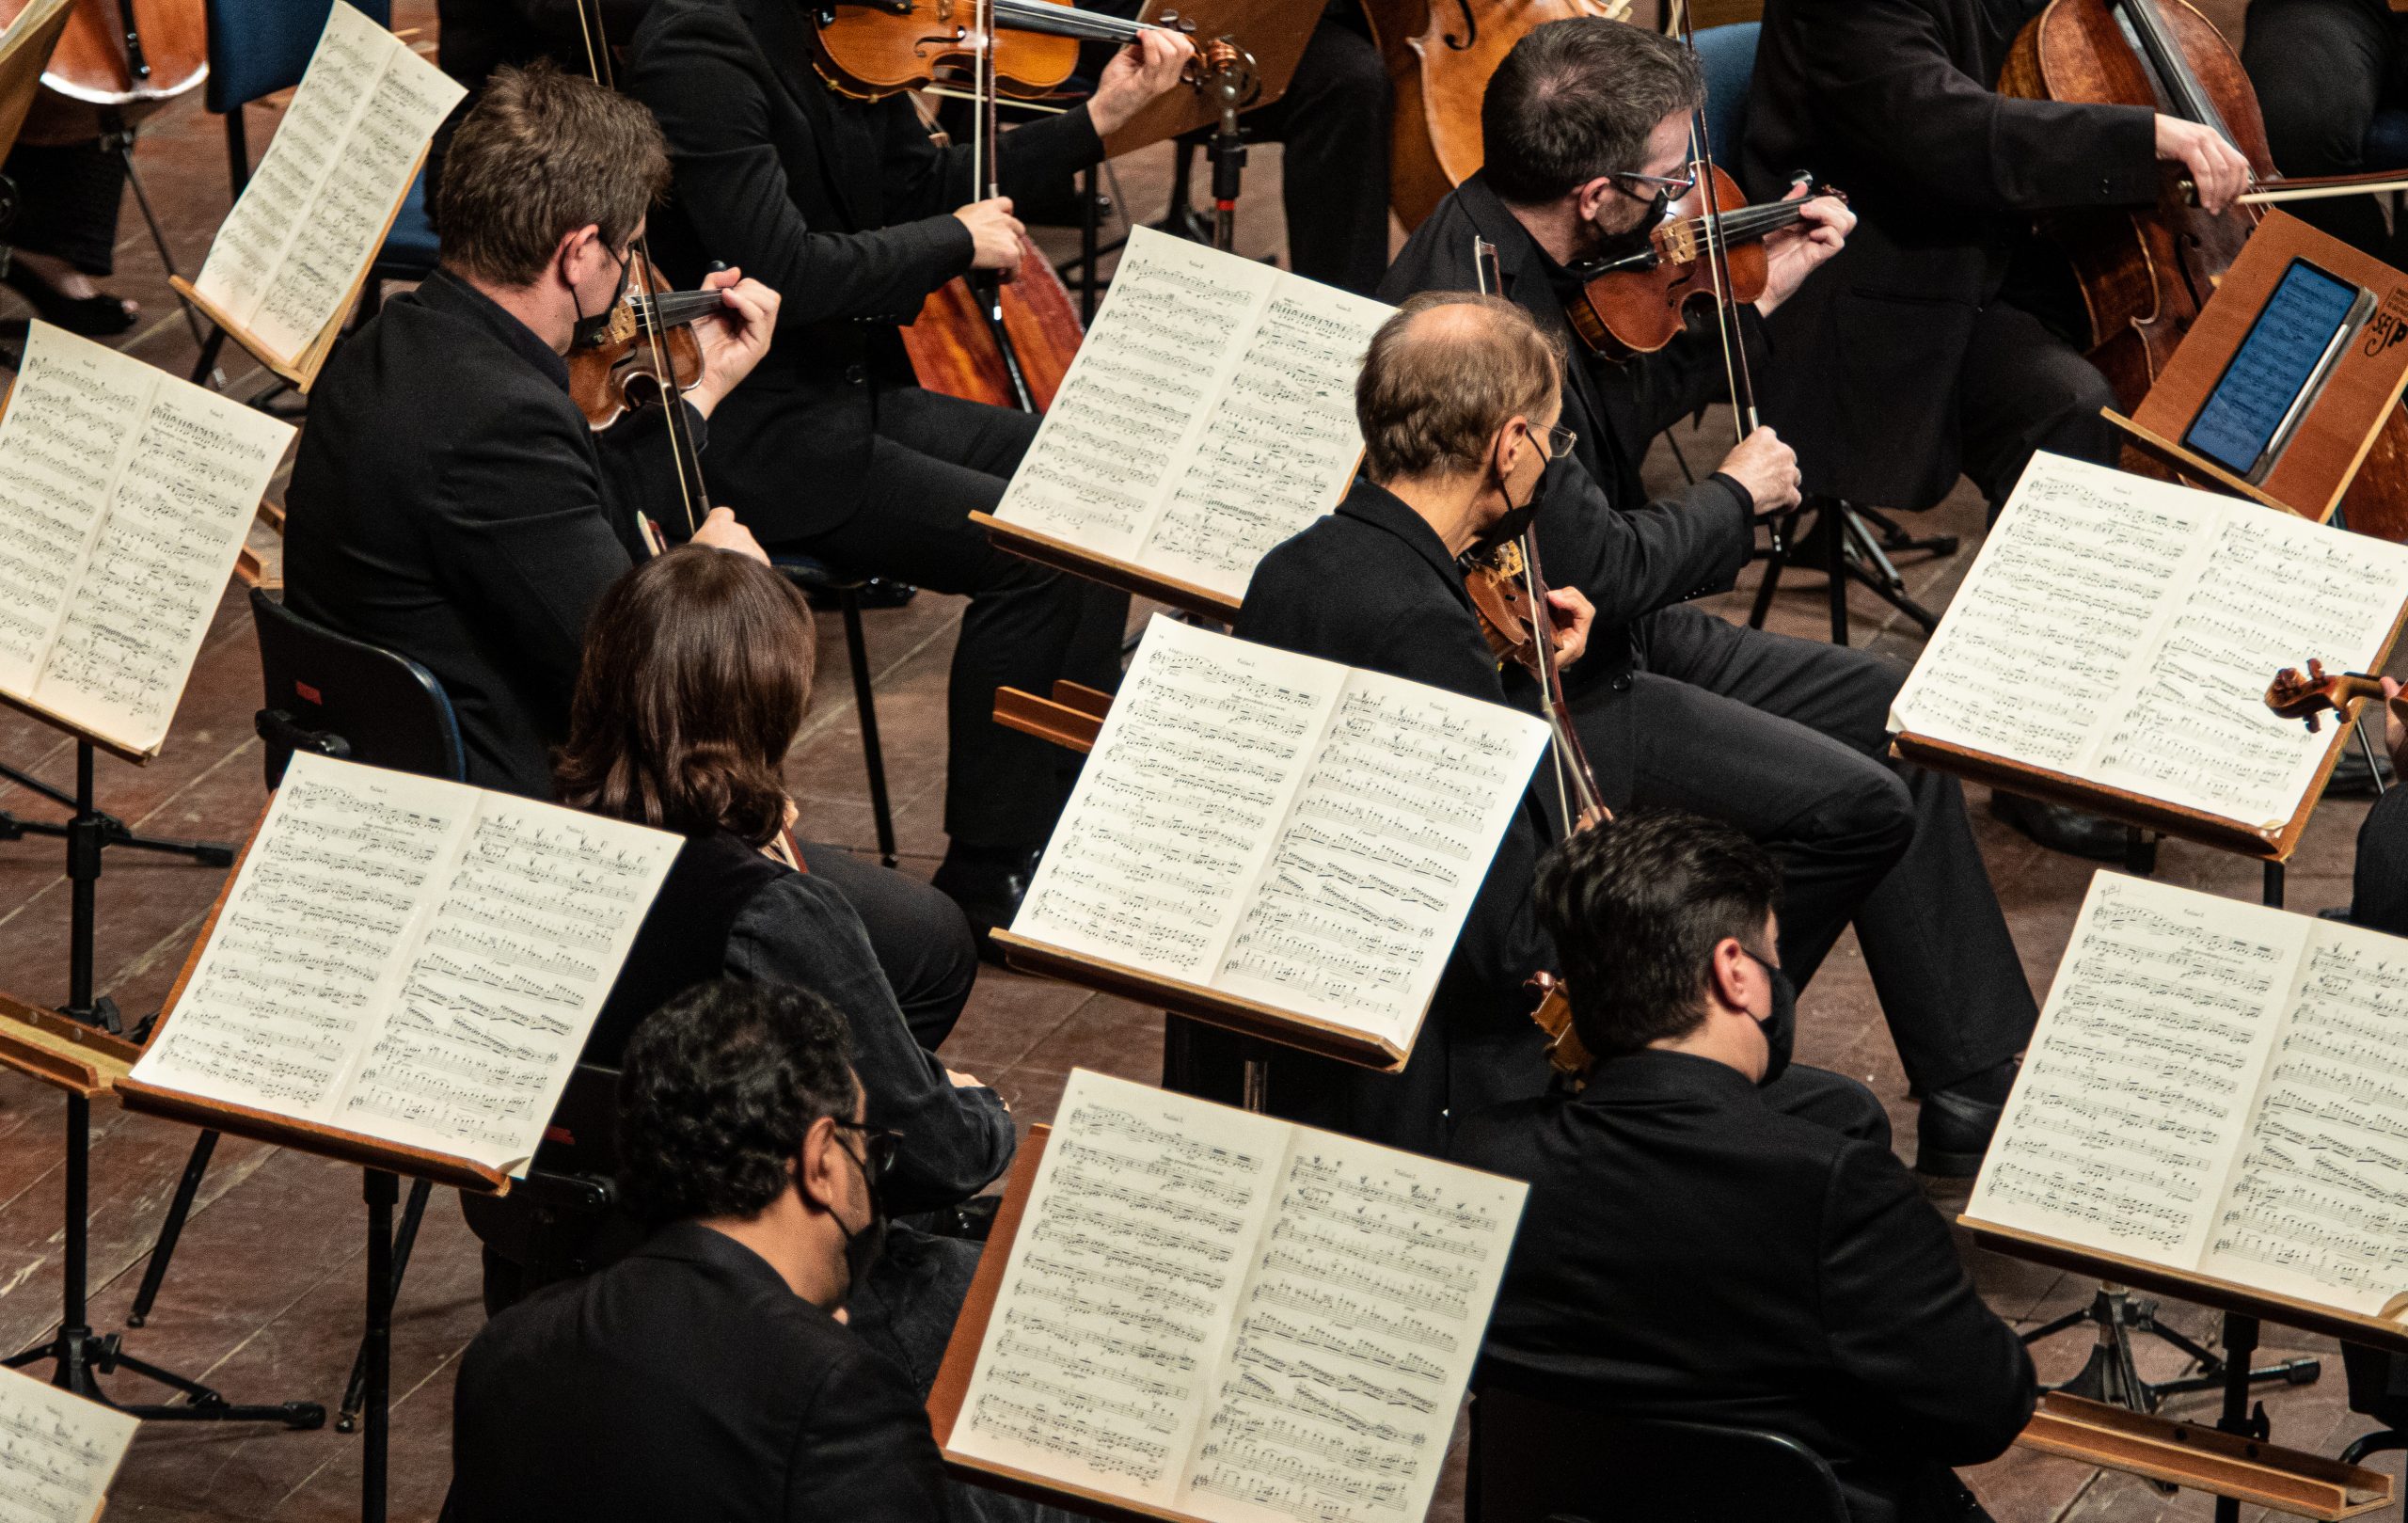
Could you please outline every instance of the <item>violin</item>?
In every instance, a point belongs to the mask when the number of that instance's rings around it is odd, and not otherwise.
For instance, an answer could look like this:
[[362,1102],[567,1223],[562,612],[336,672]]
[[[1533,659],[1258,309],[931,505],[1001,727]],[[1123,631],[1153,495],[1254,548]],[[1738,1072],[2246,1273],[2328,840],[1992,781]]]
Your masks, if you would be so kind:
[[1067,0],[821,0],[813,13],[815,64],[832,87],[857,99],[876,101],[901,90],[925,91],[942,86],[962,87],[964,75],[989,74],[994,92],[1031,101],[1054,93],[1074,70],[1081,42],[1129,44],[1148,31],[1193,32],[1173,11],[1155,22],[1131,21],[1078,10]]
[[1576,1081],[1585,1079],[1595,1061],[1575,1029],[1565,987],[1555,975],[1544,972],[1534,975],[1525,985],[1540,995],[1530,1016],[1548,1039],[1545,1051],[1549,1064],[1556,1071]]
[[[1709,165],[1690,192],[1668,204],[1665,219],[1651,232],[1648,249],[1614,262],[1586,281],[1579,296],[1566,304],[1567,316],[1576,333],[1592,351],[1615,360],[1659,350],[1684,331],[1687,309],[1693,301],[1717,301],[1708,241],[1719,238],[1729,272],[1729,301],[1751,304],[1764,295],[1768,261],[1761,240],[1799,222],[1807,199],[1846,197],[1830,186],[1817,187],[1806,197],[1751,207],[1731,176]],[[1793,183],[1807,184],[1813,177],[1800,173]]]
[[[2134,411],[2258,223],[2259,201],[2377,188],[2378,176],[2282,182],[2272,160],[2258,101],[2236,54],[2216,27],[2184,0],[2053,0],[2017,38],[1997,85],[2001,94],[2026,99],[2138,105],[2210,126],[2243,155],[2261,188],[2218,214],[2207,213],[2181,174],[2167,173],[2158,202],[2146,210],[2063,214],[2044,219],[2041,230],[2063,247],[2081,287],[2092,325],[2087,357],[2108,380],[2124,413]],[[2408,473],[2395,468],[2408,461],[2408,412],[2395,405],[2341,504],[2350,527],[2388,540],[2408,540]]]
[[1589,16],[1625,20],[1631,11],[1630,0],[1362,0],[1365,19],[1387,66],[1393,92],[1390,202],[1407,233],[1427,218],[1450,191],[1480,169],[1484,160],[1480,110],[1489,78],[1521,37],[1552,21]]
[[2285,667],[2275,674],[2263,699],[2268,708],[2282,718],[2302,720],[2309,734],[2320,732],[2320,714],[2328,710],[2346,717],[2349,705],[2365,699],[2380,703],[2386,699],[2380,677],[2356,672],[2328,676],[2319,660],[2309,659],[2305,676],[2297,668]]
[[660,399],[670,387],[682,393],[699,382],[703,367],[699,342],[690,325],[725,307],[721,291],[669,292],[640,288],[631,276],[629,287],[611,312],[609,325],[589,343],[567,356],[571,391],[593,430],[605,429],[634,406]]

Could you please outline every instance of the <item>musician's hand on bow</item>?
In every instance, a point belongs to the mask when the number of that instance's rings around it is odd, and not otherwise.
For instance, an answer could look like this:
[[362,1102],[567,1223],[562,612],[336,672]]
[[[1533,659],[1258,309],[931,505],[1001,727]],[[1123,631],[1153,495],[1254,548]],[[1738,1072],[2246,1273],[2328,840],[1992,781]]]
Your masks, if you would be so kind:
[[2211,214],[2221,213],[2249,187],[2252,172],[2247,160],[2217,131],[2200,123],[2162,114],[2155,118],[2156,154],[2159,159],[2181,163],[2188,171],[2202,208]]
[[951,214],[968,229],[974,238],[973,270],[999,271],[1007,278],[1016,273],[1022,259],[1024,227],[1012,214],[1012,200],[1007,197],[976,201]]
[[744,278],[739,269],[726,269],[705,277],[703,288],[722,292],[723,308],[692,325],[704,365],[700,381],[685,394],[699,412],[707,418],[720,401],[752,370],[769,349],[781,299],[779,293],[757,280]]
[[1800,500],[1800,475],[1795,452],[1768,426],[1757,427],[1722,462],[1718,471],[1734,479],[1751,495],[1753,512],[1764,513],[1794,506]]
[[723,506],[711,509],[704,522],[691,536],[689,543],[748,556],[767,565],[768,558],[750,531],[736,517],[731,509]]
[[[1766,257],[1766,279],[1764,293],[1754,305],[1761,315],[1767,316],[1797,289],[1810,272],[1840,251],[1858,219],[1846,202],[1835,196],[1819,196],[1804,201],[1798,224],[1767,235],[1764,241]],[[1807,188],[1799,184],[1784,199],[1797,200],[1807,196]]]
[[1593,605],[1581,592],[1571,588],[1551,588],[1546,591],[1558,666],[1568,666],[1577,661],[1585,652],[1595,615]]
[[1610,824],[1614,817],[1609,808],[1601,804],[1581,812],[1574,822],[1572,831],[1576,833],[1606,824]]
[[1141,108],[1178,85],[1183,71],[1195,54],[1194,43],[1183,35],[1160,29],[1148,29],[1114,56],[1103,70],[1087,105],[1091,123],[1099,135],[1109,135],[1132,119]]

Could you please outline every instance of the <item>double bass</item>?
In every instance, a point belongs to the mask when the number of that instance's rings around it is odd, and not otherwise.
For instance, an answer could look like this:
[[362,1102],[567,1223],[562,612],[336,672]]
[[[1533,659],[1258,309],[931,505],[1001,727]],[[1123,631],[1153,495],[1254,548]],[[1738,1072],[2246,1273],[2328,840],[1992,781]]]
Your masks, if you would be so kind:
[[[2138,405],[2258,223],[2259,200],[2377,188],[2383,176],[2284,181],[2273,165],[2258,102],[2237,55],[2214,25],[2184,0],[2053,0],[2016,39],[1997,86],[2001,94],[2026,99],[2142,106],[2212,128],[2248,161],[2258,185],[2289,187],[2259,191],[2213,214],[2197,204],[2194,189],[2178,173],[2165,173],[2156,204],[2134,211],[2060,214],[2042,220],[2041,232],[2064,249],[2081,287],[2092,329],[2086,356],[2107,379],[2127,415]],[[2394,405],[2340,506],[2351,528],[2391,541],[2408,540],[2408,411]]]

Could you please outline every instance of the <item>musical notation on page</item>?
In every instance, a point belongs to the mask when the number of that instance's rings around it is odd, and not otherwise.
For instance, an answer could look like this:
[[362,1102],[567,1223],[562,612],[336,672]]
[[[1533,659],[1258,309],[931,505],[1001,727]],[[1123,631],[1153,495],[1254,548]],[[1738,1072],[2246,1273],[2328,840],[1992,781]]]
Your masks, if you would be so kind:
[[1526,1194],[1520,1183],[1081,1071],[1073,1073],[1023,1211],[948,1448],[959,1453],[1215,1523],[1332,1523],[1340,1518],[1414,1520],[1427,1511]]
[[547,1119],[638,928],[679,846],[676,836],[471,787],[303,755],[288,770],[184,988],[134,1073],[135,1081],[503,1167],[522,1166]]
[[2264,674],[2305,647],[2366,666],[2384,649],[2408,595],[2408,550],[2259,506],[2046,453],[2036,456],[1893,707],[1890,728],[2258,829],[2290,820],[2321,766],[2330,743],[2268,713],[2262,702]]
[[1158,617],[1149,627],[1034,877],[1012,933],[1147,974],[1208,988],[1359,1034],[1398,1056],[1406,1051],[1547,735],[1543,722],[1513,709],[1233,639]]
[[139,1427],[139,1420],[102,1404],[83,1399],[17,1371],[0,1369],[0,1523],[89,1523],[100,1515],[107,1491]]
[[290,425],[95,343],[36,322],[0,427],[0,691],[93,738],[137,755],[157,750],[266,485],[294,431]]
[[1370,338],[1393,309],[1239,257],[1139,228],[1046,419],[995,513],[999,521],[1220,594],[1240,598],[1261,555],[1336,506],[1361,454],[1352,393]]

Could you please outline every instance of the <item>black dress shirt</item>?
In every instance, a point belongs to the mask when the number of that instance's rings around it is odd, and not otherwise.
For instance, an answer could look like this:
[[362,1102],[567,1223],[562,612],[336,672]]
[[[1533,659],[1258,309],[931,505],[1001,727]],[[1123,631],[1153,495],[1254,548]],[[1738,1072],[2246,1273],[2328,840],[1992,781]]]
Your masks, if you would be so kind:
[[[1527,800],[1513,818],[1444,973],[1405,1072],[1393,1078],[1342,1063],[1281,1051],[1271,1065],[1271,1106],[1284,1117],[1430,1153],[1443,1148],[1445,1114],[1539,1090],[1547,1072],[1524,981],[1554,965],[1552,947],[1537,926],[1531,902],[1536,859],[1545,846],[1537,805]],[[1233,632],[1247,640],[1408,679],[1500,706],[1509,703],[1459,571],[1436,531],[1394,495],[1360,477],[1337,511],[1266,555],[1254,576]],[[1218,1039],[1200,1039],[1208,1055]]]
[[2150,108],[2010,99],[1994,89],[2015,39],[2046,0],[1768,0],[1756,56],[1741,169],[1751,198],[1778,196],[1801,167],[1846,191],[1860,220],[1846,248],[1807,280],[1769,321],[1785,363],[1762,379],[1761,407],[1807,461],[1810,488],[1909,510],[1930,506],[1958,477],[1957,380],[1978,309],[1998,298],[2037,213],[2149,204],[2159,192]]
[[552,1286],[500,1314],[471,1342],[459,1369],[453,1423],[452,1523],[659,1523],[672,1518],[717,1523],[941,1523],[946,1514],[940,1460],[924,1409],[900,1372],[821,1309],[797,1296],[767,1261],[714,1230],[688,1221],[662,1230],[624,1260],[581,1279]]
[[[815,71],[807,8],[798,0],[655,0],[629,47],[621,85],[657,115],[668,138],[675,180],[671,203],[657,219],[654,250],[681,285],[692,285],[713,260],[738,268],[782,293],[776,346],[718,412],[712,486],[766,542],[790,540],[834,530],[860,507],[879,389],[915,384],[898,335],[932,292],[971,269],[974,239],[951,212],[975,199],[969,147],[936,148],[910,102],[899,94],[867,103],[838,94]],[[1102,145],[1083,106],[1004,134],[999,165],[1003,192],[1021,198],[1101,160]]]
[[[657,409],[645,409],[595,435],[569,396],[565,363],[521,321],[446,270],[393,300],[334,354],[316,385],[286,500],[285,598],[303,616],[420,661],[441,682],[456,711],[472,784],[549,799],[548,749],[562,738],[587,616],[603,590],[643,552],[639,515],[683,526],[680,499]],[[688,405],[686,417],[702,438],[701,416]]]
[[1578,1096],[1552,1094],[1468,1117],[1457,1130],[1454,1157],[1532,1185],[1487,1336],[1490,1358],[1517,1370],[1577,1382],[1633,1414],[1768,1428],[1797,1437],[1834,1465],[1859,1523],[1918,1523],[1937,1517],[1954,1488],[1946,1467],[1993,1459],[2025,1424],[2036,1399],[2033,1368],[2016,1334],[1983,1305],[1963,1272],[1944,1224],[1888,1149],[1768,1108],[1748,1077],[1708,1057],[1653,1050],[1602,1063]]

